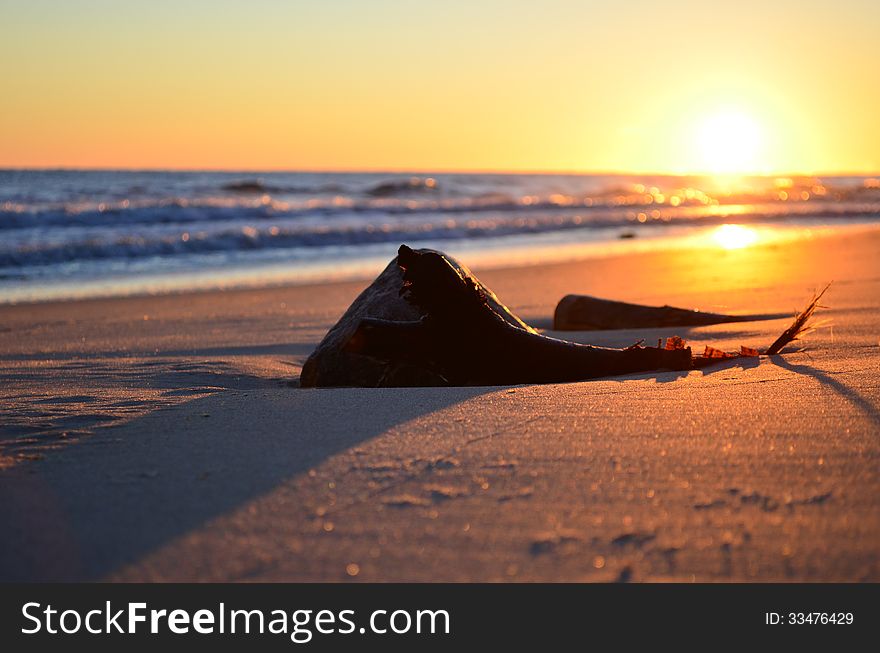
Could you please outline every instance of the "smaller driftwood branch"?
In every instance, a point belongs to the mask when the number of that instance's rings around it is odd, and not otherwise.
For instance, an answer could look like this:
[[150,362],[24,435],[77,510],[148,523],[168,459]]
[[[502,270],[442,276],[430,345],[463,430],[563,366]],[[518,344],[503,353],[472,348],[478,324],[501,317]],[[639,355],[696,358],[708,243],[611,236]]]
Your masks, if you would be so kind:
[[571,294],[564,297],[558,304],[554,312],[553,329],[558,331],[573,330],[605,330],[664,327],[701,326],[723,323],[729,323],[775,319],[784,316],[779,314],[733,315],[713,313],[668,306],[657,307],[610,300],[584,295]]

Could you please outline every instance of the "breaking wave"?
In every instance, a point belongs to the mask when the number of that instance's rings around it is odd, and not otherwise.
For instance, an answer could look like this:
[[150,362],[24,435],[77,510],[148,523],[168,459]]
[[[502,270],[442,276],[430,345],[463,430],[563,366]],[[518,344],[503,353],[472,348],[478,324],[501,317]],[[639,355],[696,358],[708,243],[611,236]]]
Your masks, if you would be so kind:
[[106,269],[162,270],[173,260],[181,265],[210,256],[219,269],[233,256],[238,265],[272,252],[295,264],[296,259],[344,249],[346,257],[357,256],[357,247],[405,243],[504,243],[504,239],[554,236],[558,241],[615,239],[648,236],[673,227],[707,226],[729,222],[770,224],[880,222],[880,180],[866,177],[748,178],[730,189],[720,183],[694,177],[557,175],[267,173],[256,175],[230,173],[150,172],[0,171],[0,280],[72,274],[77,263],[92,276]]

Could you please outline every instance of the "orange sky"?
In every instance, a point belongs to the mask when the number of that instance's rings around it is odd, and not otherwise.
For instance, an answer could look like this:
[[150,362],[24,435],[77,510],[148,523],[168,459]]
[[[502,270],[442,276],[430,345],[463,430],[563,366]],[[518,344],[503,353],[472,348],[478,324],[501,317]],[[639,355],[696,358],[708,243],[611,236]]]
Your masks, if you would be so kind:
[[546,170],[656,172],[877,172],[880,168],[880,85],[874,80],[880,67],[880,3],[873,0],[724,2],[630,0],[624,3],[548,0],[543,2],[483,1],[326,0],[318,2],[172,0],[134,1],[1,0],[0,76],[4,89],[0,121],[0,166],[275,169]]

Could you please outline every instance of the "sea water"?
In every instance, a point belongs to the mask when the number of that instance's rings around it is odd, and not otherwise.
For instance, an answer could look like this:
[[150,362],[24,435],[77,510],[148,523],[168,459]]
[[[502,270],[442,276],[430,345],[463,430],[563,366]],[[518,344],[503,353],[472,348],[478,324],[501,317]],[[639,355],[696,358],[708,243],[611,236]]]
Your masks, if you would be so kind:
[[539,262],[707,242],[703,237],[727,224],[743,225],[757,234],[795,234],[880,224],[880,180],[865,176],[779,177],[696,177],[636,175],[414,173],[371,173],[0,170],[0,302],[9,302],[285,283],[301,283],[374,276],[402,244],[446,250],[472,267]]

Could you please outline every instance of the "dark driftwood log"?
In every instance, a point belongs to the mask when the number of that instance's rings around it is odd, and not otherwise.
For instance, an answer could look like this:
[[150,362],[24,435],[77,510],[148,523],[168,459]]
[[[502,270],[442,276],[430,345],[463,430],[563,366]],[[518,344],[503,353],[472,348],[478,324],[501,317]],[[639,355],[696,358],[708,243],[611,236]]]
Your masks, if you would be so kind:
[[784,316],[771,314],[753,315],[729,315],[697,311],[667,306],[655,307],[608,300],[589,296],[572,294],[564,297],[558,304],[554,313],[553,330],[604,330],[663,327],[694,326],[772,319]]
[[[401,289],[407,301],[418,308],[419,318],[403,320],[362,317],[344,345],[345,352],[382,361],[396,369],[406,370],[407,385],[502,385],[575,381],[605,376],[663,369],[691,369],[691,349],[671,350],[636,346],[623,350],[594,347],[546,337],[527,327],[501,305],[472,275],[441,253],[428,250],[413,250],[402,245],[396,262],[403,271]],[[395,375],[383,374],[377,385],[403,385]]]
[[[567,382],[636,372],[695,369],[740,356],[757,356],[757,352],[744,347],[738,355],[708,349],[696,360],[680,338],[671,338],[664,349],[635,345],[624,350],[594,347],[543,336],[517,318],[465,268],[442,253],[430,250],[414,250],[402,245],[397,257],[348,309],[303,366],[301,386],[385,386],[496,385]],[[593,299],[594,314],[604,314],[601,328],[608,328],[705,324],[767,318],[775,316],[732,316],[702,313],[667,307],[656,308]],[[804,332],[821,297],[820,293],[767,352],[773,353]]]
[[[446,381],[424,366],[416,366],[392,357],[382,359],[343,349],[362,321],[368,318],[405,323],[419,320],[425,312],[400,296],[404,284],[403,273],[395,257],[375,280],[361,293],[335,325],[329,331],[304,365],[300,379],[300,387],[358,386],[363,387],[390,386],[420,386],[445,385]],[[516,328],[529,332],[534,331],[501,304],[490,290],[480,285],[481,292],[485,295],[488,304],[505,321]],[[450,257],[445,257],[451,266],[469,278],[474,277],[466,268]]]

